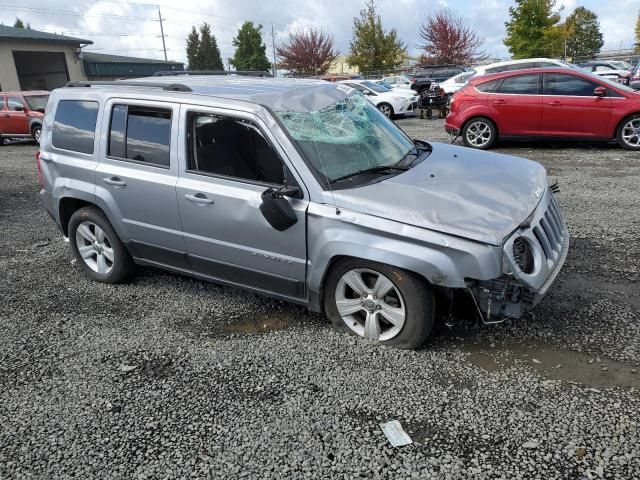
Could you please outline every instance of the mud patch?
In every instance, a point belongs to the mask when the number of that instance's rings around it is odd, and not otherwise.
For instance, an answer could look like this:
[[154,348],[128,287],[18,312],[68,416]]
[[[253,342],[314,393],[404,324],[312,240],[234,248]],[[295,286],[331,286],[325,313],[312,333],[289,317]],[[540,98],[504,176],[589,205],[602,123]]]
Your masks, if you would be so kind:
[[462,349],[469,354],[468,360],[471,364],[488,372],[495,372],[504,371],[517,366],[526,366],[532,368],[540,375],[548,379],[576,383],[591,387],[608,388],[612,387],[635,388],[640,388],[640,367],[635,364],[617,361],[605,357],[592,355],[585,353],[562,349],[546,344],[534,346],[527,346],[514,344],[492,348],[487,345],[466,344]]
[[223,329],[225,333],[234,333],[247,335],[265,333],[272,331],[282,330],[290,327],[293,322],[285,315],[257,315],[245,318],[231,324],[225,325]]

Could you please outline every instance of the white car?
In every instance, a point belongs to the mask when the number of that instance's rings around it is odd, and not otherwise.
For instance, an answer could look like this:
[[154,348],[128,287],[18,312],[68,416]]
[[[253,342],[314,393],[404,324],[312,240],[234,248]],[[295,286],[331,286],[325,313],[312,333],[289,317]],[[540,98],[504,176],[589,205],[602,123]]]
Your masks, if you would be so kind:
[[475,75],[475,71],[467,71],[458,74],[444,81],[439,83],[440,87],[444,90],[447,95],[452,95],[462,88],[467,82],[471,77]]
[[505,71],[535,68],[559,67],[560,68],[579,68],[561,60],[542,58],[530,58],[528,59],[522,59],[499,62],[487,65],[476,66],[472,68],[476,71],[474,77],[487,74],[496,73]]
[[389,85],[393,88],[398,89],[411,89],[411,80],[407,77],[403,75],[396,75],[394,76],[390,76],[382,78],[382,81]]
[[368,80],[346,80],[337,82],[356,89],[364,95],[386,116],[390,118],[397,115],[402,115],[413,112],[417,108],[418,102],[418,95],[414,92],[410,90],[392,89]]

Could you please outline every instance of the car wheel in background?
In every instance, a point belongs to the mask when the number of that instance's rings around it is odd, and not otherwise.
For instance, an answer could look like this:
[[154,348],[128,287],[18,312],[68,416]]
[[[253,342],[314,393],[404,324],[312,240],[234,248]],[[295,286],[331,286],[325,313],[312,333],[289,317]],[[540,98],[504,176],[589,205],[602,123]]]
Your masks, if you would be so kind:
[[475,117],[468,121],[463,128],[462,133],[463,140],[466,146],[469,147],[479,149],[489,149],[495,143],[497,136],[497,131],[492,121],[484,117]]
[[617,137],[618,142],[621,147],[630,150],[640,150],[640,114],[635,114],[623,120],[618,128]]
[[377,106],[377,108],[388,118],[392,118],[394,114],[393,108],[390,104],[386,103],[382,103]]
[[326,313],[337,329],[387,345],[405,349],[412,349],[421,346],[429,335],[434,324],[435,302],[434,296],[426,281],[414,273],[384,264],[358,259],[347,259],[336,264],[328,274],[325,284],[324,306]]
[[68,232],[71,248],[77,260],[87,275],[98,282],[109,283],[117,283],[124,280],[133,273],[134,265],[131,257],[109,222],[101,211],[94,207],[85,207],[76,211],[70,219]]
[[40,144],[41,129],[41,125],[37,125],[32,128],[31,133],[33,138],[38,145]]

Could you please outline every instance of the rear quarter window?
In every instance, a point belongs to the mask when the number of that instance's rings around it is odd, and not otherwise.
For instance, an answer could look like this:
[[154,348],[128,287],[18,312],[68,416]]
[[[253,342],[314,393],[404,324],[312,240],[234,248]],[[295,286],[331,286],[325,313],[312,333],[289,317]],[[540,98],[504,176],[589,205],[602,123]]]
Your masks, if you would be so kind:
[[94,150],[94,142],[97,116],[99,107],[98,102],[93,101],[75,100],[62,100],[58,102],[55,115],[52,132],[52,144],[56,148],[88,154],[92,154]]
[[494,80],[474,85],[476,89],[481,92],[488,93],[494,92],[500,80],[498,79],[499,80]]

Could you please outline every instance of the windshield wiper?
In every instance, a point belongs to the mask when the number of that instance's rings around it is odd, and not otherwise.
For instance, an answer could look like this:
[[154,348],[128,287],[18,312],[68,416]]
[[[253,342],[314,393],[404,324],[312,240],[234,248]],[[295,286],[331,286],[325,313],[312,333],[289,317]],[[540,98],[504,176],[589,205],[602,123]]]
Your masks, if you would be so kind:
[[405,171],[410,169],[412,167],[400,165],[380,165],[377,166],[361,170],[333,179],[329,181],[330,184],[349,179],[351,179],[356,176],[367,174],[380,173],[390,171]]
[[[419,140],[414,140],[414,147],[407,152],[394,166],[405,167],[411,168],[420,157],[426,152],[430,153],[432,151],[432,147],[429,143]],[[410,157],[414,157],[409,162],[405,161]]]

